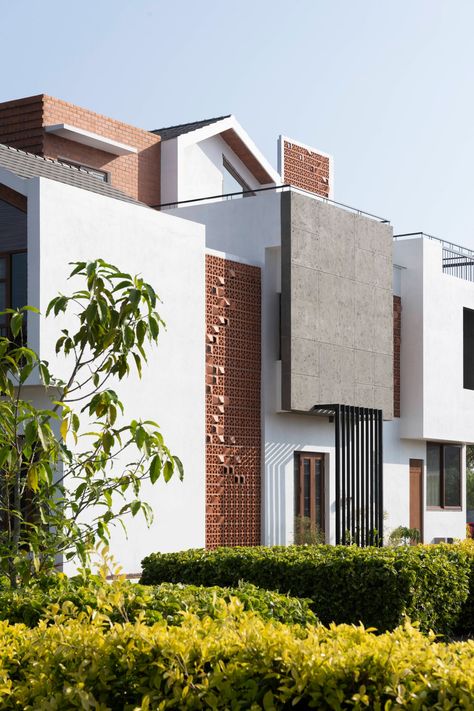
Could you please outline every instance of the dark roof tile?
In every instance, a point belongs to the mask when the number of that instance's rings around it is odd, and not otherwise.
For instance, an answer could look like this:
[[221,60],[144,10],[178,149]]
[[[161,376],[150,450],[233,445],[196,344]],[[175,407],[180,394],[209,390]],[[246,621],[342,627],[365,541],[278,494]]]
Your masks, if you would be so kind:
[[156,129],[151,131],[151,132],[160,136],[163,141],[171,139],[183,134],[188,133],[224,119],[229,118],[230,114],[229,115],[221,116],[204,120]]
[[79,169],[56,160],[49,159],[8,146],[0,144],[0,166],[12,172],[22,178],[43,177],[109,197],[130,203],[141,204],[130,196],[93,176]]

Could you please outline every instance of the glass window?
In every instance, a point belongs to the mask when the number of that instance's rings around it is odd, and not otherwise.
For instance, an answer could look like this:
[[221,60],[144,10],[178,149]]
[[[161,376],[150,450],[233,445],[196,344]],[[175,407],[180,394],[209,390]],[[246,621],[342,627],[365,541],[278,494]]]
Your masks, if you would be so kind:
[[438,508],[456,508],[461,507],[461,447],[458,445],[427,443],[427,506]]
[[438,445],[427,444],[427,505],[430,506],[437,507],[441,506],[441,478],[440,455],[440,449]]
[[102,182],[109,182],[109,173],[100,169],[73,161],[63,158],[59,158],[60,162],[62,163],[76,168],[80,171],[86,173],[91,176],[96,178]]
[[27,254],[26,252],[11,254],[11,308],[16,309],[27,305]]
[[461,451],[459,446],[447,446],[443,446],[444,452],[444,505],[448,507],[454,506],[456,507],[461,505]]
[[250,187],[248,185],[240,176],[230,163],[223,156],[223,195],[233,194],[237,193],[250,191]]
[[474,310],[465,308],[463,310],[463,385],[464,389],[474,390]]

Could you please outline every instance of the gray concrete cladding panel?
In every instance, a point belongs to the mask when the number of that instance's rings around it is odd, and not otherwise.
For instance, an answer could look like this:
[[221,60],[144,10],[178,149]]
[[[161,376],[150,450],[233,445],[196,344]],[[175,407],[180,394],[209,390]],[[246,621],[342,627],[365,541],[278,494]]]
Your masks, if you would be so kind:
[[392,417],[393,385],[392,228],[388,225],[296,192],[282,193],[282,409],[304,412],[316,404],[336,403],[383,409],[385,420]]

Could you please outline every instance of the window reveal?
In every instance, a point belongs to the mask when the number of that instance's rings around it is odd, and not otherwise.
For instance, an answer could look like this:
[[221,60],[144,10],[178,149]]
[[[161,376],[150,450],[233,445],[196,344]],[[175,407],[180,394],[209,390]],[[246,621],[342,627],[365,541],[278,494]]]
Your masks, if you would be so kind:
[[427,508],[461,508],[461,445],[427,443]]

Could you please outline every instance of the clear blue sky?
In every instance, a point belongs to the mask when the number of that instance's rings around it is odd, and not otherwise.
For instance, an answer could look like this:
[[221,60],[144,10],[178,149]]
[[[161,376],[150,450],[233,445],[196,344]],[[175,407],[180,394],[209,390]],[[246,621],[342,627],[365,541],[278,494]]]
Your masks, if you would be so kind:
[[474,0],[240,0],[236,2],[213,0],[69,0],[0,0],[0,59],[2,70],[0,101],[44,92],[147,129],[233,112],[264,154],[276,166],[276,140],[280,132],[335,155],[335,199],[389,218],[398,232],[423,230],[474,248],[473,206],[474,127]]

